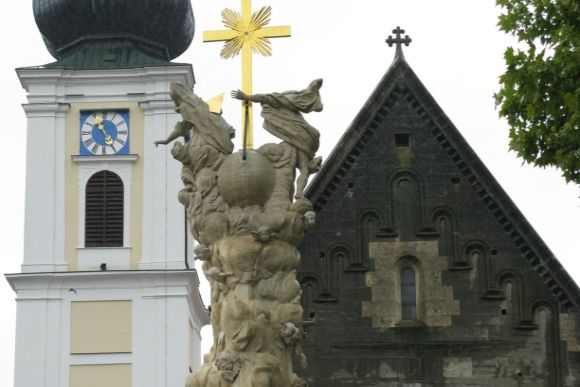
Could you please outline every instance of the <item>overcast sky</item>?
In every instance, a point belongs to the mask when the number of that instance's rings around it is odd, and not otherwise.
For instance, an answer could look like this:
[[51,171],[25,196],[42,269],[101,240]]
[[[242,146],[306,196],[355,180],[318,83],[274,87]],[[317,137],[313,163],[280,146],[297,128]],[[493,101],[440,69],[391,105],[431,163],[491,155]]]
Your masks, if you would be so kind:
[[[414,41],[404,49],[406,59],[432,95],[574,279],[580,283],[580,192],[577,186],[567,185],[558,171],[523,165],[508,148],[508,130],[505,122],[498,118],[492,95],[498,88],[497,79],[503,70],[503,50],[512,40],[496,29],[498,11],[491,0],[407,0],[403,1],[381,0],[254,0],[254,10],[266,4],[273,6],[272,25],[292,25],[292,37],[273,40],[273,57],[254,57],[254,93],[304,88],[313,78],[325,78],[321,93],[325,107],[323,112],[307,115],[308,121],[320,130],[322,139],[319,154],[326,157],[367,99],[391,63],[395,52],[384,41],[398,24]],[[16,67],[45,64],[54,61],[45,48],[33,18],[31,0],[0,2],[0,35],[1,42],[0,79],[2,87],[0,110],[1,115],[0,138],[3,145],[0,154],[1,197],[0,204],[0,273],[19,272],[22,259],[26,134],[25,114],[20,105],[27,100],[14,71]],[[192,0],[196,22],[196,35],[190,49],[175,61],[193,63],[197,83],[195,92],[205,99],[222,92],[240,88],[240,57],[225,61],[218,56],[222,43],[201,43],[202,30],[223,29],[219,12],[226,7],[239,10],[240,0]],[[0,386],[12,386],[15,314],[14,294],[3,278],[0,282],[0,303],[4,310],[0,322]],[[226,99],[223,113],[229,122],[239,128],[241,113],[239,102]],[[259,145],[271,140],[261,129],[261,121],[256,108],[254,144]]]

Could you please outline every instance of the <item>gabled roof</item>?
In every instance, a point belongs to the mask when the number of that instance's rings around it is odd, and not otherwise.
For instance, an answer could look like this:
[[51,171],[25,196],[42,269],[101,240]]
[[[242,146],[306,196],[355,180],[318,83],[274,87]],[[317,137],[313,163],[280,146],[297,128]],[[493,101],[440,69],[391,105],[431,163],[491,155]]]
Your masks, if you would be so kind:
[[321,210],[343,178],[348,175],[348,171],[396,101],[400,98],[405,98],[420,117],[424,125],[440,144],[518,248],[559,301],[563,309],[580,308],[580,289],[496,180],[433,98],[402,56],[398,54],[392,64],[350,126],[339,141],[324,164],[321,170],[307,187],[306,195],[312,202],[316,211]]

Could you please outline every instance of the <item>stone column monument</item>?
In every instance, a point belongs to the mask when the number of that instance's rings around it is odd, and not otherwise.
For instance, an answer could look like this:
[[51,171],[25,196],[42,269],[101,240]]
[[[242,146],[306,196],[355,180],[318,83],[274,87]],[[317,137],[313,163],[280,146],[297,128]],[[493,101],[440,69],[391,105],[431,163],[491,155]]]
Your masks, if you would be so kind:
[[319,169],[321,161],[315,154],[319,145],[319,132],[304,120],[302,113],[323,110],[319,90],[323,83],[320,79],[312,82],[306,89],[279,93],[247,95],[240,91],[231,92],[233,98],[261,104],[265,129],[283,141],[277,144],[266,144],[255,150],[246,149],[232,154],[231,128],[221,116],[221,109],[210,109],[207,103],[179,84],[171,84],[171,96],[183,119],[167,139],[159,142],[165,144],[181,136],[185,136],[186,142],[176,142],[171,151],[174,158],[181,162],[184,187],[178,194],[179,201],[185,206],[191,231],[198,244],[195,249],[196,259],[203,260],[203,270],[211,286],[211,318],[213,330],[213,347],[205,357],[201,368],[188,377],[186,387],[304,387],[308,384],[293,373],[292,362],[294,358],[305,368],[306,360],[301,348],[303,337],[303,311],[300,304],[301,288],[295,277],[300,255],[296,247],[315,218],[311,203],[302,195],[309,175]]

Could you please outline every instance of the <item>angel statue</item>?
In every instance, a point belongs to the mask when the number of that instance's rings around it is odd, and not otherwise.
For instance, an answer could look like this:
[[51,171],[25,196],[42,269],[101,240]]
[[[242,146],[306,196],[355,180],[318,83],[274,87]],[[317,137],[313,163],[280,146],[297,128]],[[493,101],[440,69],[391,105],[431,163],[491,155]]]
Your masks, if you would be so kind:
[[297,91],[293,90],[280,93],[260,94],[247,95],[240,90],[231,92],[232,97],[244,101],[260,103],[262,107],[261,115],[264,120],[263,127],[269,132],[289,144],[297,150],[296,167],[299,171],[299,176],[297,180],[295,199],[304,199],[304,191],[310,174],[316,172],[320,169],[321,157],[314,157],[319,147],[320,132],[304,119],[302,113],[317,112],[322,111],[323,107],[319,91],[323,83],[323,79],[316,79],[305,89]]

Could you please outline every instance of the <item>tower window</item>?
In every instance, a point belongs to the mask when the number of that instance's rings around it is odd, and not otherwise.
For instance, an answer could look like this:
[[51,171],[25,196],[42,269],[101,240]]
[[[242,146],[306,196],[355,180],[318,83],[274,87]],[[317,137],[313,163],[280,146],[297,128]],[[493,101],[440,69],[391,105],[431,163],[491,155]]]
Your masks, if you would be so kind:
[[410,135],[405,133],[400,133],[402,134],[395,134],[395,147],[398,148],[408,148],[410,147],[410,143],[409,141]]
[[407,267],[402,270],[400,275],[401,283],[401,298],[402,316],[402,320],[417,320],[417,304],[415,272],[413,269]]
[[124,204],[124,189],[122,180],[118,175],[110,171],[105,170],[97,173],[92,176],[87,183],[86,189],[85,212],[85,247],[118,247],[123,246]]

